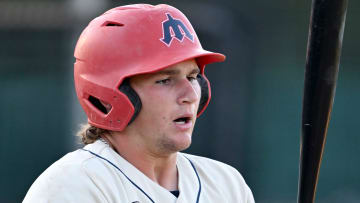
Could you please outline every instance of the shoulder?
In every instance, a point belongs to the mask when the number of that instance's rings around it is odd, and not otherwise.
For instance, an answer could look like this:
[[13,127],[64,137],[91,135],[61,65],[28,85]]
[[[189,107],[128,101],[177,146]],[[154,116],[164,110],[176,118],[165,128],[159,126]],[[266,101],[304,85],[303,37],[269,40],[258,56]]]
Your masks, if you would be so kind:
[[[66,155],[54,163],[43,172],[35,181],[30,188],[23,202],[88,202],[93,200],[96,201],[104,202],[103,196],[100,190],[94,184],[86,169],[88,164],[93,164],[91,163],[97,160],[92,155],[81,149],[67,154]],[[91,200],[90,198],[96,198]]]
[[220,195],[224,197],[226,196],[230,199],[234,199],[239,202],[254,202],[252,193],[250,189],[242,176],[237,169],[227,164],[209,158],[182,153],[181,154],[189,160],[197,172],[204,187],[212,187],[212,191],[218,191]]
[[47,168],[36,180],[33,185],[35,184],[42,183],[46,183],[47,180],[55,180],[60,181],[65,177],[73,177],[82,178],[83,172],[83,165],[89,160],[93,158],[92,156],[84,151],[79,149],[73,152],[67,154]]
[[233,167],[229,165],[219,161],[204,157],[182,153],[182,155],[186,157],[194,166],[197,170],[204,171],[213,175],[220,175],[225,176],[224,179],[227,176],[236,176],[243,181],[245,181],[244,180],[240,173]]
[[64,156],[47,168],[39,177],[36,181],[44,179],[47,177],[55,177],[58,179],[62,178],[57,175],[62,174],[62,177],[67,176],[77,176],[82,173],[84,169],[83,168],[84,164],[88,162],[89,160],[93,159],[93,156],[85,151],[81,149],[69,153]]

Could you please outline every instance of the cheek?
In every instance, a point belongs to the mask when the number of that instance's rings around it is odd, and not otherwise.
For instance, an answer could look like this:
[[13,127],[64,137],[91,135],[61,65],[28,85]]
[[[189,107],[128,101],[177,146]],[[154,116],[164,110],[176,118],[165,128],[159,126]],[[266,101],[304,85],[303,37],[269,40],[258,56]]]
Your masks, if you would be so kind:
[[150,107],[151,108],[155,108],[162,105],[166,103],[168,99],[165,99],[170,97],[169,93],[166,93],[165,91],[150,89],[146,91],[142,93],[144,94],[139,95],[141,100],[143,104]]
[[142,92],[138,93],[140,97],[142,104],[142,110],[139,112],[144,111],[148,116],[155,115],[160,115],[162,120],[163,117],[161,115],[164,115],[164,112],[169,108],[171,95],[167,92],[159,90],[150,89]]
[[194,87],[194,89],[198,97],[199,102],[198,100],[199,103],[201,96],[201,88],[199,84],[196,84]]

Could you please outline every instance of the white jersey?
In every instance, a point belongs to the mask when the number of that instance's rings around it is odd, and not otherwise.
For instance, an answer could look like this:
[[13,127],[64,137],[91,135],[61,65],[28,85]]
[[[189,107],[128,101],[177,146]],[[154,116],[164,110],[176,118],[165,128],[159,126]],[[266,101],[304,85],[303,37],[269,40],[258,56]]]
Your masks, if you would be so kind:
[[210,159],[178,152],[177,158],[177,165],[179,177],[178,186],[180,193],[177,198],[167,190],[149,178],[118,154],[106,144],[99,140],[94,143],[87,145],[82,149],[69,153],[52,165],[40,175],[30,188],[23,202],[24,203],[62,203],[66,202],[77,203],[170,203],[217,203],[221,202],[238,203],[253,203],[254,199],[251,191],[238,171],[231,166]]

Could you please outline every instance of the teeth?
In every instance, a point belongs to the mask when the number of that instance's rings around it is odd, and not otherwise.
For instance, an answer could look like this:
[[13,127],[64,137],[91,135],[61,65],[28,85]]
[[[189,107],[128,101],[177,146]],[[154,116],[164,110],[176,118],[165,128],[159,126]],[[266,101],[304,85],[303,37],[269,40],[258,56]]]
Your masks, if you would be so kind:
[[179,124],[185,124],[185,121],[177,121],[174,123]]

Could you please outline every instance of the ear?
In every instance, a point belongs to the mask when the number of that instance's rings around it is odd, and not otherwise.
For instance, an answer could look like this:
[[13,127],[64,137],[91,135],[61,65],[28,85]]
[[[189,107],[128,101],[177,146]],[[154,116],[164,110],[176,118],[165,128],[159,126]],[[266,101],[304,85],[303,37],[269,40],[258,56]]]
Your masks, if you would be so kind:
[[112,106],[111,104],[106,102],[102,100],[99,100],[101,104],[105,107],[107,113],[108,112],[111,110]]

